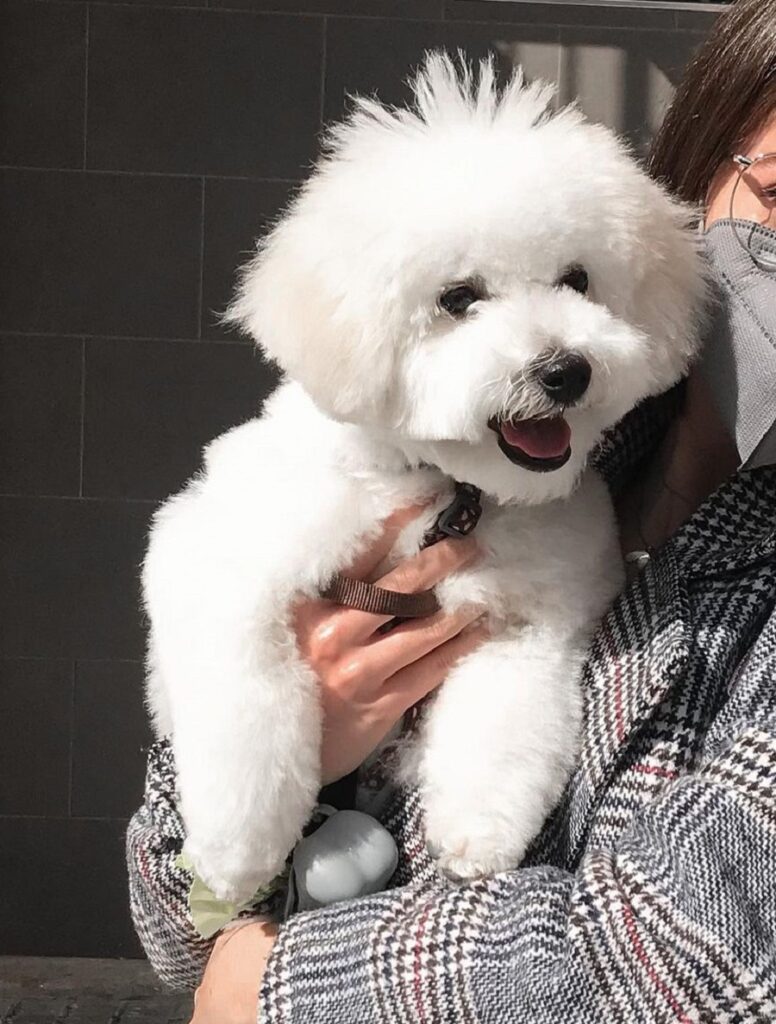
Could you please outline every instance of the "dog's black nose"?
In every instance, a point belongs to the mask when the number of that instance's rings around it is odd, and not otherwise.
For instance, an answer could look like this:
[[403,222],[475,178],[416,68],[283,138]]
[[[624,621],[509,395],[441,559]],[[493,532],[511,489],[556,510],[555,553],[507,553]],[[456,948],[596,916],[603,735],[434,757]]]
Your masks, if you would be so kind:
[[548,396],[561,405],[569,405],[579,400],[589,387],[592,371],[588,360],[578,353],[569,352],[562,354],[540,368],[537,372],[537,380]]

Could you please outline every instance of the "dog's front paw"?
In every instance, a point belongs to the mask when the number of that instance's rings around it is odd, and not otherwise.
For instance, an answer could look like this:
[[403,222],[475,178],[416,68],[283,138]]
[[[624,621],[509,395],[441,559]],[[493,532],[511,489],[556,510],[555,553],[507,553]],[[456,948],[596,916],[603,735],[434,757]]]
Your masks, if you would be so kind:
[[196,874],[217,899],[238,904],[251,900],[259,889],[265,886],[284,870],[286,856],[278,852],[274,854],[266,849],[253,849],[247,844],[234,845],[227,850],[200,843],[193,843],[189,837],[184,846],[184,854],[191,863]]
[[457,829],[447,831],[444,835],[428,832],[427,848],[438,870],[452,881],[459,882],[471,881],[514,868],[522,858],[525,850],[525,843],[516,848],[506,846],[502,836],[489,835],[481,830],[463,832]]
[[516,772],[509,776],[502,772],[499,785],[487,786],[473,777],[470,785],[462,783],[460,779],[445,779],[425,789],[426,833],[430,851],[440,871],[452,878],[470,880],[513,869],[521,863],[530,844],[536,837],[559,795],[557,784],[549,785],[547,779],[537,779],[537,772]]

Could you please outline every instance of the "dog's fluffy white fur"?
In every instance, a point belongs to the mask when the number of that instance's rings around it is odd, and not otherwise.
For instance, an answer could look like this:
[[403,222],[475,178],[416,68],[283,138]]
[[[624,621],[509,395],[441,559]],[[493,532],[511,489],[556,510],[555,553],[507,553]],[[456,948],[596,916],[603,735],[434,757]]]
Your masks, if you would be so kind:
[[[519,73],[500,91],[489,62],[474,71],[432,54],[416,79],[413,109],[387,109],[372,100],[358,100],[350,118],[330,132],[326,154],[246,270],[232,314],[287,375],[260,417],[226,433],[207,448],[203,471],[156,515],[144,570],[144,593],[150,619],[149,700],[159,734],[172,733],[189,854],[202,878],[222,897],[245,898],[278,873],[314,807],[320,783],[321,712],[316,679],[295,648],[289,608],[299,595],[313,595],[368,544],[392,509],[434,495],[427,514],[402,536],[387,564],[415,551],[459,480],[482,487],[484,511],[477,533],[484,559],[436,588],[445,609],[476,600],[490,609],[494,635],[484,646],[458,663],[425,713],[409,768],[424,794],[428,836],[443,869],[466,878],[515,866],[556,801],[575,761],[581,712],[579,668],[592,626],[622,584],[614,518],[604,485],[584,464],[603,431],[644,397],[665,390],[684,373],[694,350],[704,285],[687,213],[641,171],[608,129],[587,123],[575,107],[551,112],[551,88],[525,84]],[[494,417],[540,417],[559,413],[530,372],[541,360],[568,350],[585,356],[593,370],[588,391],[565,415],[571,430],[572,458],[556,472],[533,472],[508,461],[488,424]],[[456,320],[437,303],[446,286],[476,280],[483,296]],[[591,285],[586,296],[558,283],[566,267],[586,267]]]

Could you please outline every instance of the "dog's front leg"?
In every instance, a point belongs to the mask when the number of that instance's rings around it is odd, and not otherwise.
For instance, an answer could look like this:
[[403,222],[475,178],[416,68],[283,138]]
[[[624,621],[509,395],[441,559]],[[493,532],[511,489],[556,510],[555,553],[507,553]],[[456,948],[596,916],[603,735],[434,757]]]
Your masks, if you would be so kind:
[[317,680],[297,652],[289,610],[293,597],[291,586],[275,568],[264,540],[232,517],[215,518],[202,500],[178,501],[155,524],[144,569],[144,593],[152,627],[149,655],[149,699],[161,733],[172,733],[181,809],[187,833],[186,851],[203,881],[222,899],[246,900],[280,872],[315,804],[320,778],[321,711]]
[[185,849],[199,876],[218,897],[242,902],[283,871],[284,865],[315,805],[320,782],[320,712],[318,692],[305,666],[280,665],[258,671],[223,654],[210,668],[221,684],[217,695],[189,686],[185,707],[178,706],[173,737],[182,812],[187,832]]
[[581,713],[579,675],[584,644],[579,638],[561,637],[549,629],[528,626],[510,630],[485,645],[455,668],[430,709],[420,740],[420,782],[424,798],[429,848],[442,871],[459,879],[479,877],[516,866],[560,796],[576,759]]

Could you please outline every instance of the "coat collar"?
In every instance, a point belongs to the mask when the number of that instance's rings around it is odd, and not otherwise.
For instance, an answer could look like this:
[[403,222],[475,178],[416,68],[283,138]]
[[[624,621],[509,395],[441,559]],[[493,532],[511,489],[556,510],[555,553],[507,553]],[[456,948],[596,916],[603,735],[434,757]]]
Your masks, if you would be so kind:
[[680,529],[671,542],[684,571],[693,577],[719,573],[734,573],[773,559],[776,554],[776,466],[770,465],[751,470],[742,470],[723,484],[690,518]]
[[667,392],[644,400],[615,425],[605,432],[590,459],[593,468],[603,477],[612,493],[616,496],[638,473],[640,468],[654,453],[667,430],[678,413],[684,400],[685,386],[683,381]]
[[[773,555],[776,544],[776,466],[765,466],[752,470],[741,470],[723,484],[696,511],[669,542],[684,572],[736,571]],[[644,401],[607,432],[591,457],[591,465],[604,478],[613,494],[617,495],[634,478],[653,455],[684,400],[685,387],[683,382],[667,392]]]

